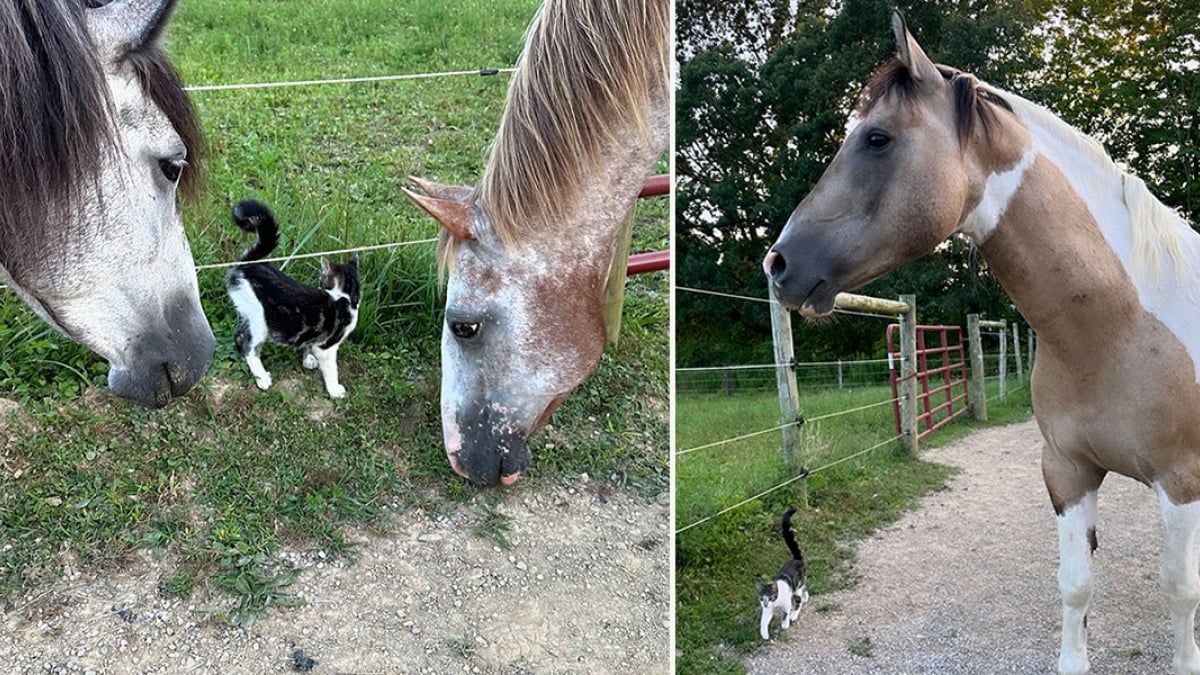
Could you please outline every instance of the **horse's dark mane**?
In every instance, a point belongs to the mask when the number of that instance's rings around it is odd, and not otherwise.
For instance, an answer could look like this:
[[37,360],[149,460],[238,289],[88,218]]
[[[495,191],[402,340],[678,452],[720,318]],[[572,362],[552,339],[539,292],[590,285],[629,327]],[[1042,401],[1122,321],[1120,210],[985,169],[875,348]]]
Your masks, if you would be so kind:
[[[985,138],[990,137],[991,131],[996,124],[996,109],[1000,108],[1011,112],[1012,108],[1005,99],[979,87],[978,80],[970,75],[949,67],[939,65],[938,70],[952,88],[955,106],[956,130],[960,146],[965,146],[974,133],[977,126],[982,130]],[[894,58],[876,72],[866,86],[860,99],[857,112],[864,117],[878,102],[894,95],[901,104],[914,101],[918,94],[918,87],[907,66],[898,58]]]
[[[85,8],[107,4],[97,0],[0,0],[0,151],[0,262],[14,277],[20,268],[32,264],[33,256],[21,252],[40,250],[49,243],[52,225],[71,221],[83,191],[97,175],[106,150],[116,141],[109,123],[110,108],[103,67],[86,29]],[[180,188],[186,194],[194,194],[201,184],[199,167],[203,141],[196,115],[165,53],[155,40],[149,40],[122,57],[136,73],[146,95],[163,110],[187,146],[189,165]]]

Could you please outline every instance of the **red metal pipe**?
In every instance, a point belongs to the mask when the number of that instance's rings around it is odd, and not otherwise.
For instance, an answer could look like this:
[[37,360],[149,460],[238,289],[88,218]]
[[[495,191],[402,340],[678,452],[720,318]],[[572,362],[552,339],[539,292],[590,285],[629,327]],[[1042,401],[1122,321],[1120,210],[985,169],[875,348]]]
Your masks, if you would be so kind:
[[670,251],[657,251],[634,254],[630,256],[627,265],[627,275],[633,275],[666,270],[670,268]]
[[638,198],[661,196],[669,195],[671,188],[671,176],[667,174],[651,176],[647,178]]

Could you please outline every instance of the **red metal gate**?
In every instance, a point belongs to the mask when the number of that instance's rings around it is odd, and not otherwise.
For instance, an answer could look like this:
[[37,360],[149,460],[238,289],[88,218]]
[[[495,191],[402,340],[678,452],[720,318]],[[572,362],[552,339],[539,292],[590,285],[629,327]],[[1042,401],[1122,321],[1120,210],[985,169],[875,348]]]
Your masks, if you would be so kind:
[[[969,408],[966,360],[961,328],[957,326],[918,326],[916,327],[917,349],[917,379],[919,384],[917,418],[918,439],[924,438],[959,415],[964,414]],[[895,347],[895,335],[899,328],[896,323],[887,328],[887,345],[895,424],[897,432],[901,432],[900,406],[898,388],[900,351]],[[939,346],[928,346],[926,336],[931,334],[939,339]],[[931,377],[938,385],[931,389]]]

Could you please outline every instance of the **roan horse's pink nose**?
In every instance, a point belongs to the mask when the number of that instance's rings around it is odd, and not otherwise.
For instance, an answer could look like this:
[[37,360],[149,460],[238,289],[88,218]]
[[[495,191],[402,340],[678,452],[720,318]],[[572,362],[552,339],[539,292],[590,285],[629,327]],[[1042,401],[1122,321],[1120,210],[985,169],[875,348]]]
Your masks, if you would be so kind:
[[[448,454],[447,456],[454,472],[459,475],[470,480],[472,478],[461,465],[458,460],[456,454]],[[522,472],[518,472],[505,476],[500,476],[500,480],[501,484],[507,487],[513,485],[519,478]]]

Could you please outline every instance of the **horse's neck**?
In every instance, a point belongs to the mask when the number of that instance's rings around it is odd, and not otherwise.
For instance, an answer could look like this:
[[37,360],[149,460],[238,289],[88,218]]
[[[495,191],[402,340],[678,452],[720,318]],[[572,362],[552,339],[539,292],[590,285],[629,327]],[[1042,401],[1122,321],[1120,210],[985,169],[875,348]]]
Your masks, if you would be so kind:
[[588,252],[598,271],[607,275],[621,226],[635,201],[647,176],[665,148],[669,126],[668,110],[665,105],[655,105],[649,112],[650,135],[647,143],[633,143],[627,141],[637,136],[632,132],[609,140],[604,153],[605,161],[593,172],[585,176],[585,184],[589,186],[570,209],[571,231],[554,235],[558,245],[551,247],[561,249],[563,254],[579,259],[581,248]]
[[1123,322],[1132,318],[1140,310],[1136,291],[1118,257],[1082,197],[1073,190],[1060,168],[1044,155],[1038,155],[1027,168],[1018,188],[995,229],[979,247],[991,269],[1044,344],[1079,350],[1099,349],[1107,341],[1119,338]]

